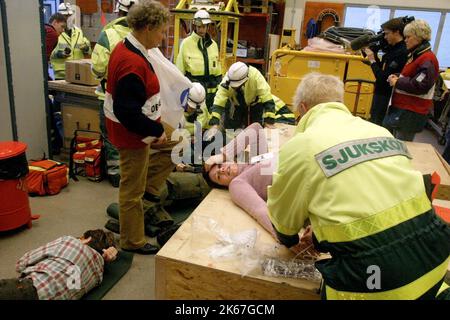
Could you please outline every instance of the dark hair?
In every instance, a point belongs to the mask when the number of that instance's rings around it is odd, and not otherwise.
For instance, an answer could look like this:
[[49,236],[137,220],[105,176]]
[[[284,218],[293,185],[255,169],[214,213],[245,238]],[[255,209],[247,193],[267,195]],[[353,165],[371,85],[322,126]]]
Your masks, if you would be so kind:
[[111,232],[104,232],[106,231],[99,229],[95,229],[97,230],[90,230],[86,231],[83,235],[84,238],[87,239],[91,236],[91,240],[88,244],[89,246],[101,254],[103,253],[103,249],[106,249],[110,247],[115,247],[115,243],[114,236]]
[[[219,184],[211,180],[209,173],[210,171],[203,170],[202,174],[204,179],[208,185],[212,188],[225,189],[227,189],[227,187]],[[218,164],[214,164],[211,168],[212,170],[212,167],[216,166]]]
[[400,18],[394,18],[389,20],[381,25],[382,30],[387,29],[393,31],[398,31],[403,37],[403,32],[405,25],[403,18],[399,17]]
[[67,17],[64,15],[58,12],[51,16],[49,20],[49,24],[51,24],[54,22],[52,21],[61,22],[67,22]]

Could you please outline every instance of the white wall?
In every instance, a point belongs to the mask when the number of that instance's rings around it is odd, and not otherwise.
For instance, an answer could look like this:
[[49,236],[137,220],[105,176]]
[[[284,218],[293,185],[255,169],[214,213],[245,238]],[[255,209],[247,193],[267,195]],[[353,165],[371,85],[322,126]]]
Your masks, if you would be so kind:
[[5,57],[3,36],[2,23],[2,18],[0,14],[0,141],[7,140],[12,140],[13,136],[11,122],[11,117],[9,105],[9,98],[7,80],[6,66]]
[[[14,93],[15,112],[16,116],[18,139],[28,145],[27,154],[28,159],[42,157],[44,152],[48,155],[47,127],[46,120],[42,48],[41,29],[38,0],[5,0],[6,6],[7,24],[12,74],[12,82]],[[8,117],[1,116],[0,126],[7,125]],[[0,67],[0,78],[4,77],[4,70]],[[4,89],[0,88],[2,95]]]
[[[312,0],[316,2],[322,2],[354,4],[377,5],[384,6],[407,7],[421,8],[438,9],[450,9],[450,0],[407,0],[409,1],[401,0]],[[286,0],[284,23],[283,28],[296,28],[297,43],[299,43],[301,27],[302,26],[305,4],[308,0]]]

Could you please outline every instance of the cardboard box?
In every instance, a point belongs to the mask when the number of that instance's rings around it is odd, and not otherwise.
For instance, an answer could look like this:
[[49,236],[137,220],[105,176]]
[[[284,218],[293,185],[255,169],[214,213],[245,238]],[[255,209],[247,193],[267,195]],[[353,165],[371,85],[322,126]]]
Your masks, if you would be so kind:
[[412,163],[413,167],[424,174],[432,174],[436,172],[440,175],[441,182],[436,195],[436,199],[446,200],[450,200],[450,167],[435,148],[431,145],[426,143],[406,142],[407,147],[413,158]]
[[80,60],[72,60],[66,61],[65,66],[66,70],[65,79],[68,82],[86,85],[92,86],[97,85],[100,83],[98,79],[96,79],[91,70],[91,59],[82,59]]
[[70,143],[74,135],[74,131],[78,129],[91,130],[96,131],[100,131],[99,122],[99,112],[98,108],[95,108],[77,105],[68,104],[64,103],[62,106],[62,112],[64,132],[64,148],[70,148]]

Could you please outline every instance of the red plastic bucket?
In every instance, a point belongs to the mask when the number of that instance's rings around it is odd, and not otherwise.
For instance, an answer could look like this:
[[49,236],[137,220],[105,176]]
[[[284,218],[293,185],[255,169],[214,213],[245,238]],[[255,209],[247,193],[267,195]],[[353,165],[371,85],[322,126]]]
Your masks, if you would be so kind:
[[[27,145],[20,142],[8,141],[6,142],[0,142],[0,171],[2,178],[0,178],[0,231],[5,231],[17,228],[26,224],[30,227],[32,218],[29,203],[28,194],[26,190],[24,173],[27,168],[23,168]],[[18,166],[13,166],[16,161]],[[5,178],[7,176],[10,178]]]

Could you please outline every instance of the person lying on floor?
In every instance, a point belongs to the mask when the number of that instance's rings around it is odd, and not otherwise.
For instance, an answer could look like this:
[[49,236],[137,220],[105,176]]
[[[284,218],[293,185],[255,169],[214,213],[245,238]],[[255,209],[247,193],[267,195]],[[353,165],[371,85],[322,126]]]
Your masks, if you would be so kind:
[[115,260],[118,252],[115,247],[113,233],[98,229],[86,231],[79,239],[72,236],[63,236],[23,255],[16,264],[16,271],[20,274],[18,278],[0,280],[0,300],[78,300],[95,287],[101,284],[103,278],[104,264]]
[[[221,188],[228,187],[232,201],[251,216],[266,230],[276,239],[277,239],[274,229],[269,219],[267,203],[267,189],[272,183],[272,175],[277,159],[277,155],[268,153],[267,141],[263,127],[258,123],[253,123],[240,133],[222,149],[222,152],[209,158],[205,162],[205,167],[204,178],[211,186]],[[251,154],[255,149],[259,155],[268,155],[268,159],[264,159],[256,163],[243,163],[234,161],[235,156],[240,157],[250,144]],[[308,227],[300,237],[300,241],[298,245],[291,248],[294,252],[298,253],[312,246],[311,231]],[[309,253],[315,253],[311,249]]]

